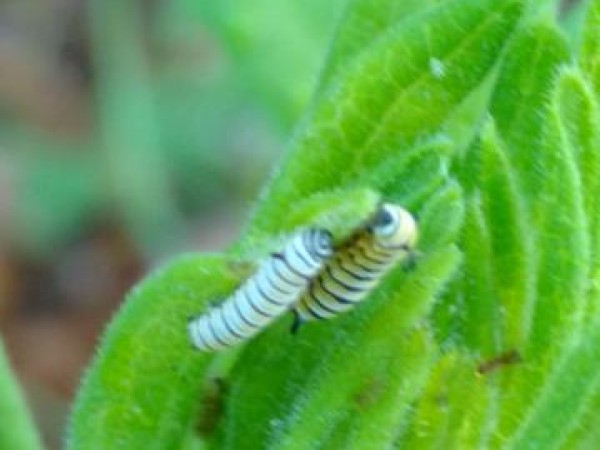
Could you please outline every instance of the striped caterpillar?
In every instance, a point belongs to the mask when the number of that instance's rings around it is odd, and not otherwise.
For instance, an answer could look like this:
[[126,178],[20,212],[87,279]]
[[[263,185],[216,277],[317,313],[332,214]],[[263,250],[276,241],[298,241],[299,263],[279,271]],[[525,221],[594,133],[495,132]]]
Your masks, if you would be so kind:
[[295,333],[303,322],[316,319],[327,319],[351,309],[374,289],[386,273],[399,262],[413,255],[418,237],[417,223],[410,213],[397,205],[387,203],[382,205],[371,221],[351,238],[348,243],[334,253],[333,257],[326,262],[324,268],[311,281],[306,291],[294,307],[294,320],[291,331]]
[[245,281],[238,289],[221,304],[214,307],[204,314],[190,319],[187,326],[189,336],[193,344],[198,350],[213,351],[229,347],[241,342],[258,333],[271,322],[291,308],[303,293],[310,282],[322,268],[325,261],[333,253],[331,233],[321,229],[311,228],[297,233],[288,242],[279,253],[274,253],[261,263],[256,273]]

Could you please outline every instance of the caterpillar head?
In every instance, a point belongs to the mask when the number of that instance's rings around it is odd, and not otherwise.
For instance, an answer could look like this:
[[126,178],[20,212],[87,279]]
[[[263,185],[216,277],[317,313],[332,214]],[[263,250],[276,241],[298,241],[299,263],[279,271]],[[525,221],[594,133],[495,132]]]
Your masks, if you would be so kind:
[[407,251],[411,251],[415,248],[418,237],[418,231],[416,222],[412,215],[402,207],[389,203],[384,203],[376,213],[369,227],[378,245],[385,248],[401,248]]

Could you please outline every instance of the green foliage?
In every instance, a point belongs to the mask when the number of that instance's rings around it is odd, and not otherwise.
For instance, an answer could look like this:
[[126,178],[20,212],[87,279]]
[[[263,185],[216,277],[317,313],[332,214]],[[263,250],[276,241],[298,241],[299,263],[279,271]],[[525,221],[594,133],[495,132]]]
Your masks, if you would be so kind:
[[3,343],[0,340],[0,417],[2,417],[2,421],[0,425],[0,450],[10,450],[14,449],[27,450],[37,450],[42,448],[40,441],[31,419],[18,385],[11,372],[5,352]]
[[597,0],[588,0],[588,8],[583,26],[581,47],[580,54],[580,64],[583,71],[588,76],[593,88],[597,101],[600,97],[600,36],[598,32],[600,25],[600,2]]
[[[68,448],[185,448],[191,441],[206,449],[357,449],[432,448],[546,449],[597,448],[600,439],[594,423],[600,408],[600,271],[599,258],[600,195],[599,118],[593,27],[600,3],[592,0],[583,22],[581,54],[573,58],[565,39],[536,2],[477,0],[406,2],[351,0],[340,23],[313,103],[296,131],[287,153],[265,188],[240,239],[223,255],[191,256],[175,261],[136,287],[107,331],[78,395],[68,436]],[[295,337],[289,334],[290,319],[286,316],[242,347],[213,356],[192,351],[185,332],[186,317],[204,311],[208,302],[225,298],[252,270],[252,266],[298,227],[317,225],[329,228],[339,242],[369,217],[382,199],[405,205],[419,217],[420,253],[414,270],[395,269],[358,308],[333,320],[306,324]],[[478,374],[477,365],[509,351],[518,353],[521,362],[505,362]],[[198,438],[197,423],[216,401],[223,406],[213,413],[212,427]],[[222,379],[222,390],[214,392],[213,378]]]
[[[199,256],[184,256],[161,269],[135,288],[106,333],[103,346],[96,357],[95,368],[85,377],[80,396],[73,412],[74,418],[68,438],[68,448],[107,448],[119,446],[123,448],[141,448],[148,445],[147,436],[154,435],[163,448],[176,448],[190,426],[198,409],[202,376],[210,362],[210,357],[193,352],[184,329],[188,317],[207,307],[207,302],[221,298],[234,287],[241,275],[220,256],[203,255]],[[165,416],[166,408],[170,413]],[[165,386],[165,378],[169,380]]]
[[38,143],[27,141],[25,145],[36,149],[32,152],[23,152],[10,158],[15,167],[19,167],[15,190],[18,194],[12,217],[17,234],[15,239],[20,247],[30,254],[50,254],[57,244],[78,233],[81,223],[89,212],[97,212],[105,200],[102,189],[102,177],[97,170],[98,160],[94,156],[77,154],[77,149],[69,149],[63,155],[60,151],[52,154],[56,149],[41,149]]
[[242,71],[247,84],[276,123],[287,132],[293,125],[305,107],[316,84],[319,66],[324,56],[340,10],[341,0],[323,2],[319,0],[306,0],[302,2],[272,2],[268,0],[201,2],[186,0],[192,11],[198,11],[201,20],[211,28],[225,44],[230,55],[238,62],[237,70]]
[[[154,103],[149,68],[142,41],[141,3],[131,2],[105,2],[91,1],[89,12],[91,33],[98,70],[99,109],[101,133],[100,138],[104,140],[105,163],[112,168],[110,186],[127,227],[139,237],[145,248],[156,250],[155,245],[160,244],[165,228],[175,234],[177,230],[177,214],[172,200],[169,196],[168,181],[165,171],[161,168],[164,164],[164,155],[160,150],[157,113]],[[152,198],[164,207],[158,208],[147,198]],[[143,171],[138,165],[137,161],[144,161]]]
[[439,0],[408,0],[400,2],[390,2],[386,0],[353,0],[348,3],[347,11],[344,18],[339,25],[320,79],[320,86],[326,86],[335,73],[350,65],[354,58],[365,49],[365,43],[379,38],[392,28],[401,25],[403,20],[407,19],[413,14],[422,11],[439,2]]
[[[47,42],[40,42],[40,52],[47,46],[49,58],[30,57],[37,61],[21,80],[7,74],[4,78],[19,85],[30,76],[44,84],[38,88],[50,96],[36,94],[38,89],[22,89],[28,108],[18,108],[9,102],[3,107],[0,128],[2,180],[10,205],[10,214],[3,229],[18,253],[49,261],[66,245],[91,232],[90,223],[113,224],[121,229],[145,257],[155,258],[180,245],[185,233],[184,225],[191,215],[195,221],[205,209],[228,202],[225,206],[253,195],[282,141],[281,135],[259,110],[244,85],[243,74],[226,59],[193,14],[187,0],[176,0],[167,3],[91,1],[69,13],[84,14],[72,28],[71,21],[44,19],[60,27]],[[61,47],[63,38],[69,46],[81,44],[81,58],[69,51],[65,59],[53,49]],[[43,120],[44,114],[70,124],[67,130],[55,129]],[[253,153],[246,163],[231,171],[233,159],[245,157],[247,151]],[[60,109],[50,100],[64,89],[67,95]],[[25,8],[25,17],[36,16],[35,8]],[[42,118],[37,117],[36,108],[41,109]],[[26,44],[23,52],[32,50]]]
[[[274,245],[273,236],[289,234],[295,230],[309,224],[329,230],[333,234],[334,244],[342,242],[346,238],[375,212],[377,206],[381,201],[380,195],[371,189],[363,188],[356,188],[352,189],[336,190],[318,192],[313,195],[299,201],[287,214],[279,216],[269,224],[263,227],[260,234],[256,233],[237,246],[235,250],[243,255],[260,257],[268,250],[274,251],[282,245]],[[262,251],[256,256],[257,249]]]

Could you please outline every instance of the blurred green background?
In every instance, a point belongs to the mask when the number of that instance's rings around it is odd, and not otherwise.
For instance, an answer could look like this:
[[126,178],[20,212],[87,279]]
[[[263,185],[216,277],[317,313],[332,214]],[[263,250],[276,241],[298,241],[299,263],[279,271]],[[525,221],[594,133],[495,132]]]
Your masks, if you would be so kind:
[[[66,415],[81,372],[90,357],[98,335],[128,289],[143,274],[172,255],[185,251],[221,250],[236,236],[263,181],[292,134],[293,125],[308,104],[339,15],[343,13],[343,1],[276,2],[264,0],[224,0],[216,3],[197,0],[55,0],[51,1],[5,0],[0,3],[0,328],[13,366],[22,384],[48,449],[59,448]],[[574,2],[566,1],[562,12],[568,12]]]

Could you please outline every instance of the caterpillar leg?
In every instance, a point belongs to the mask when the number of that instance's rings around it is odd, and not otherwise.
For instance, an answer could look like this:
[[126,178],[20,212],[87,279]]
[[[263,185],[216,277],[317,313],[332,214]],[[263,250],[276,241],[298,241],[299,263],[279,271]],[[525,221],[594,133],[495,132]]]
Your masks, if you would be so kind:
[[409,252],[408,256],[403,265],[403,269],[407,272],[411,272],[412,271],[416,268],[418,259],[422,256],[422,253],[414,250]]
[[304,322],[305,321],[301,318],[299,313],[295,310],[292,311],[293,315],[293,320],[292,324],[290,328],[290,334],[295,335],[298,331],[300,327]]

